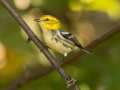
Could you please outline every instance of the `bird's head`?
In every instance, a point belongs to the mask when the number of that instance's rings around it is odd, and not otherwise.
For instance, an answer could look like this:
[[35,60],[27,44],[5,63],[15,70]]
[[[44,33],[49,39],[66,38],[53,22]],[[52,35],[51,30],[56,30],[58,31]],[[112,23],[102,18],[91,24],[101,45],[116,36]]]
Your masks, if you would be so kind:
[[44,15],[42,16],[38,19],[34,20],[37,21],[42,28],[42,29],[49,30],[57,30],[61,29],[61,24],[59,20],[53,16],[49,15]]

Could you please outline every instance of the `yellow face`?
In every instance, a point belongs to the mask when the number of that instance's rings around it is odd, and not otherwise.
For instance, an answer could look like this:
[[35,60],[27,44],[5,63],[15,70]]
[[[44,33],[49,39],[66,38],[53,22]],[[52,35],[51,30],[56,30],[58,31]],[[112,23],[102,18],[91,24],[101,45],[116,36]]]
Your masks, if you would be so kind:
[[61,29],[61,25],[60,21],[56,18],[50,15],[44,15],[40,17],[40,23],[39,21],[40,27],[41,25],[43,29],[48,30],[57,30]]

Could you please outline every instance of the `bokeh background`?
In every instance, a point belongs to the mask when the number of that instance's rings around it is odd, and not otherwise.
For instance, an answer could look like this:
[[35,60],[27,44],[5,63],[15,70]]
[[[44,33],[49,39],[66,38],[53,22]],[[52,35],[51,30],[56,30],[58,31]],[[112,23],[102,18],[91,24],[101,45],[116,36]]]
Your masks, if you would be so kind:
[[[17,8],[19,13],[37,36],[41,39],[40,36],[41,34],[37,25],[38,24],[34,22],[34,18],[41,16],[39,15],[49,14],[53,15],[59,18],[63,24],[65,29],[73,33],[79,40],[83,46],[87,45],[97,38],[100,35],[108,30],[112,27],[116,25],[116,22],[119,22],[120,16],[120,0],[11,0],[12,4]],[[42,53],[43,52],[39,52],[37,48],[32,42],[28,43],[26,34],[20,29],[22,29],[8,12],[4,9],[2,5],[0,5],[0,90],[3,90],[9,86],[11,82],[21,75],[25,71],[31,71],[31,69],[38,66],[41,73],[48,68],[52,67],[50,64]],[[120,54],[119,56],[120,50],[120,33],[118,33],[106,41],[100,44],[91,51],[95,54],[93,55],[83,55],[72,60],[72,63],[65,64],[64,69],[68,73],[73,77],[77,79],[81,90],[120,90]],[[47,75],[32,80],[26,83],[20,88],[16,90],[68,90],[65,86],[64,82],[56,71],[53,71]],[[57,58],[62,62],[64,57],[62,55],[56,54]]]

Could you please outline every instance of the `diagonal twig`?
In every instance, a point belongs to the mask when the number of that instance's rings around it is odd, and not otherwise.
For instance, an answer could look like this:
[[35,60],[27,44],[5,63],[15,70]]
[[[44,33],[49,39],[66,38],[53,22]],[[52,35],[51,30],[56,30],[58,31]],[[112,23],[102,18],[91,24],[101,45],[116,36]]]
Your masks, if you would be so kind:
[[[10,90],[14,90],[18,88],[19,87],[20,87],[26,83],[38,78],[42,76],[44,76],[51,72],[53,69],[54,68],[48,68],[46,69],[42,72],[39,71],[40,68],[38,67],[39,68],[35,68],[33,69],[34,73],[31,71],[32,72],[28,72],[26,71],[21,74],[20,77],[19,77],[14,81],[13,82],[9,87],[10,88],[14,88],[12,89]],[[105,32],[101,35],[99,36],[86,47],[86,48],[90,49],[94,48],[98,45],[111,37],[119,32],[120,32],[120,23],[117,23],[117,24],[109,28],[107,32]],[[75,53],[74,53],[70,56],[69,56],[62,61],[64,62],[59,63],[64,66],[65,65],[69,63],[71,63],[75,56],[76,58],[81,56],[83,53],[81,52],[77,52]]]
[[[43,76],[48,75],[48,73],[52,72],[54,69],[52,67],[50,68],[45,69],[43,72],[39,71],[40,68],[38,66],[37,68],[33,68],[33,70],[30,70],[32,71],[28,73],[27,70],[20,75],[20,77],[19,77],[15,80],[13,82],[9,87],[12,88],[12,87],[17,88],[23,86],[24,84],[29,82],[35,79],[39,78]],[[109,30],[105,32],[99,36],[87,46],[85,47],[89,50],[90,49],[96,48],[95,47],[101,43],[106,41],[107,40],[111,37],[115,35],[120,32],[120,23],[116,23],[116,24],[112,26],[108,29]],[[71,55],[65,58],[66,59],[61,62],[60,61],[60,65],[61,65],[63,66],[68,64],[69,63],[73,62],[74,57],[75,58],[79,58],[82,54],[84,54],[83,52],[79,51],[75,53],[74,53]],[[33,72],[34,70],[34,74]]]
[[[11,6],[13,5],[9,2],[11,1],[5,0],[0,0],[1,4],[7,9],[12,16],[23,29],[27,34],[31,40],[32,42],[33,40],[33,43],[37,46],[39,50],[43,52],[45,56],[46,56],[53,67],[53,68],[57,70],[61,76],[66,82],[70,89],[75,90],[79,90],[79,86],[77,86],[76,81],[77,80],[75,80],[69,76],[69,75],[65,73],[63,69],[58,63],[56,59],[56,57],[55,57],[51,54],[46,46],[36,37],[32,31],[28,26],[17,12],[14,6]],[[13,90],[12,88],[11,90]]]

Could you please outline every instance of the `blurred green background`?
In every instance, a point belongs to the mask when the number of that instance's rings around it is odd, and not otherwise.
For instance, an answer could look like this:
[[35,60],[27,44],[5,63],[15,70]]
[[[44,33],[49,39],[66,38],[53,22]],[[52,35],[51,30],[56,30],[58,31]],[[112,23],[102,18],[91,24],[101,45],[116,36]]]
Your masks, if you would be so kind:
[[[79,40],[82,44],[84,46],[88,45],[91,41],[95,40],[98,36],[110,29],[112,26],[117,25],[114,23],[119,22],[120,16],[120,0],[12,0],[13,6],[14,4],[20,14],[36,35],[40,38],[39,35],[40,35],[39,28],[33,19],[41,15],[48,14],[54,15],[59,18],[64,25],[65,29],[73,33]],[[1,4],[0,7],[0,90],[3,90],[9,86],[13,80],[20,76],[22,72],[30,70],[35,67],[40,67],[41,74],[46,69],[51,67],[50,64],[42,53],[37,50],[36,46],[32,42],[28,43],[27,41],[27,37],[24,32],[21,32],[21,28],[9,13],[5,10]],[[99,44],[99,46],[95,47],[92,51],[95,55],[83,55],[78,58],[74,58],[74,61],[70,64],[64,66],[65,71],[73,77],[78,80],[78,83],[81,89],[82,90],[120,90],[120,54],[119,56],[120,50],[120,32],[115,35],[108,40],[103,43]],[[21,88],[16,90],[68,90],[65,86],[64,82],[56,71],[54,71],[47,75],[31,81],[24,84]],[[62,63],[64,57],[62,55],[56,54]]]

